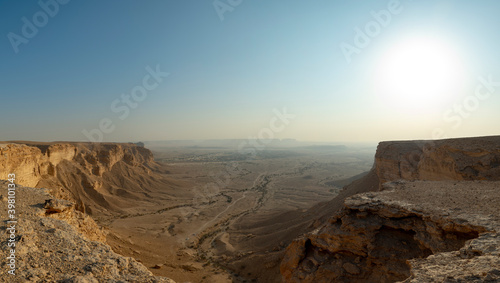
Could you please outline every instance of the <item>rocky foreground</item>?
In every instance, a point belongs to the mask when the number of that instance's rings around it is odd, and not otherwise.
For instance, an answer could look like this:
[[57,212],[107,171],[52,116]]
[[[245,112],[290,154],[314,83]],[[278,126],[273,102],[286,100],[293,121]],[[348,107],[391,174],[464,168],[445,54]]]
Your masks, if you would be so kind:
[[379,145],[372,174],[376,174],[379,184],[376,190],[355,195],[345,199],[343,208],[320,227],[296,240],[289,246],[281,266],[283,282],[500,282],[500,181],[500,137],[481,138],[460,139],[425,142],[384,142]]
[[68,201],[55,199],[44,189],[16,186],[15,200],[16,224],[6,223],[9,200],[7,196],[8,181],[0,181],[2,192],[0,204],[0,209],[3,221],[0,231],[0,235],[2,247],[0,251],[0,282],[150,282],[175,282],[167,278],[156,277],[144,266],[132,258],[119,255],[113,252],[109,246],[104,243],[105,235],[90,217],[76,210],[74,204]]
[[[131,258],[114,253],[106,243],[106,235],[89,215],[98,216],[122,213],[124,209],[132,209],[141,205],[148,205],[156,196],[149,196],[146,190],[151,187],[163,187],[167,185],[162,177],[150,171],[158,169],[151,152],[143,147],[132,144],[94,143],[55,143],[9,142],[0,144],[0,181],[0,202],[0,214],[3,220],[0,231],[1,245],[0,282],[174,282],[168,278],[156,277],[142,264]],[[9,190],[9,186],[15,187],[15,199]],[[8,222],[12,213],[17,223]],[[137,180],[141,180],[148,176],[139,186]]]

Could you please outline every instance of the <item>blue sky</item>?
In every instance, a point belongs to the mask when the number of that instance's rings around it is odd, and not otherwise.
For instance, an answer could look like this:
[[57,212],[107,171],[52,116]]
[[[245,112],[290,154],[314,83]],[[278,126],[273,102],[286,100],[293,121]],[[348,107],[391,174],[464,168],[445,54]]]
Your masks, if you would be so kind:
[[[89,140],[82,132],[96,130],[103,119],[112,123],[101,137],[105,141],[247,138],[258,135],[276,115],[274,110],[285,108],[296,117],[282,130],[272,134],[276,138],[293,138],[310,141],[373,141],[399,139],[427,139],[435,137],[454,137],[498,134],[497,123],[500,119],[500,92],[494,82],[500,81],[500,42],[497,35],[500,24],[498,1],[393,1],[309,1],[245,0],[233,7],[239,1],[133,1],[129,0],[97,1],[59,0],[25,1],[3,0],[0,4],[0,93],[2,100],[0,140]],[[376,87],[378,76],[389,72],[385,68],[399,42],[428,37],[444,43],[462,71],[451,96],[423,94],[422,99],[406,99],[404,91],[390,96]],[[170,73],[133,108],[129,106],[129,115],[122,120],[110,105],[144,82],[148,67]],[[355,46],[356,27],[365,32],[367,25],[375,20],[372,12],[389,11],[390,20],[373,33],[368,44],[353,55],[349,64],[340,46],[342,42]],[[482,77],[490,77],[494,87],[490,95],[483,99],[473,97]],[[24,18],[38,30],[28,36],[23,35]],[[230,6],[221,19],[213,3]],[[398,7],[398,14],[390,13],[391,4]],[[468,107],[460,112],[455,107],[468,103]],[[436,68],[431,61],[428,72]],[[443,134],[433,136],[436,129]],[[47,6],[53,17],[42,6]]]

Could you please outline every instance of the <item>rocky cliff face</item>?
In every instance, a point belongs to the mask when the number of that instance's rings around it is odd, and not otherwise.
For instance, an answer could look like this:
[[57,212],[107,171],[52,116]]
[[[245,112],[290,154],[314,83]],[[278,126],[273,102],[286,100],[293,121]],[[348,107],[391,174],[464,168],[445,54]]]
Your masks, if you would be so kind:
[[[141,176],[152,175],[152,169],[158,169],[158,165],[154,162],[152,153],[147,149],[134,144],[92,143],[31,143],[10,143],[0,145],[0,179],[7,179],[8,174],[15,173],[17,182],[22,185],[33,187],[43,187],[50,188],[52,195],[65,199],[75,201],[77,209],[91,214],[97,211],[103,213],[122,212],[123,207],[138,205],[133,201],[141,198],[138,194],[144,195],[146,189],[141,186]],[[120,193],[119,199],[115,196]],[[152,182],[156,177],[152,176]]]
[[50,144],[38,143],[28,143],[24,144],[12,143],[0,145],[0,179],[7,179],[7,174],[15,172],[18,183],[28,186],[37,186],[42,180],[57,176],[58,171],[57,168],[60,163],[66,161],[78,163],[81,167],[82,172],[98,176],[102,176],[104,172],[109,172],[117,162],[122,161],[132,166],[147,165],[153,162],[153,158],[152,153],[145,148],[130,144],[102,144],[80,143],[54,143]]
[[384,142],[379,145],[372,174],[376,174],[380,181],[377,185],[379,191],[359,194],[346,199],[343,208],[317,229],[296,240],[288,247],[281,265],[281,271],[284,282],[392,282],[406,280],[406,282],[461,282],[475,281],[480,282],[500,280],[500,260],[498,256],[499,246],[500,211],[498,207],[500,200],[500,180],[500,137],[488,137],[424,142]]
[[381,185],[386,182],[400,179],[409,180],[428,180],[432,181],[447,180],[500,180],[500,154],[499,139],[495,137],[483,137],[481,138],[455,139],[432,141],[385,142],[379,144],[375,158],[375,170],[381,181]]

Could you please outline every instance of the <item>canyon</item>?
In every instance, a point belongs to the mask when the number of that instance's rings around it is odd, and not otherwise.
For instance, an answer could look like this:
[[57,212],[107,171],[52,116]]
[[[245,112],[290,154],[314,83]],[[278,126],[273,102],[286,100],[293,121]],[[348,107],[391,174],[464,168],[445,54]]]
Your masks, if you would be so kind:
[[[330,148],[272,149],[258,153],[257,158],[249,159],[230,150],[187,148],[145,148],[144,144],[40,142],[0,142],[0,181],[9,179],[8,174],[15,173],[20,209],[19,282],[61,280],[72,282],[89,282],[108,280],[135,282],[242,282],[442,282],[493,282],[500,279],[499,236],[497,232],[500,225],[500,137],[481,137],[448,140],[380,142],[374,159],[371,150],[358,149],[349,151],[340,147]],[[1,210],[7,212],[7,181],[2,181]],[[9,279],[4,262],[1,279]],[[68,264],[55,263],[62,258],[71,258]],[[57,270],[62,274],[47,279]],[[8,230],[2,229],[4,238]]]

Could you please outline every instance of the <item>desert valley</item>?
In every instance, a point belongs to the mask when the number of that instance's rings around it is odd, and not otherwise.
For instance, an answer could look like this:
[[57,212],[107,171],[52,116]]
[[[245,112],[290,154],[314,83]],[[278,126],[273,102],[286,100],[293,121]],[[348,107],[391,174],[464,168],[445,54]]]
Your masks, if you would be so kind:
[[[55,267],[37,258],[62,254],[71,255],[77,251],[56,246],[42,247],[43,234],[49,233],[52,238],[67,236],[53,232],[58,229],[37,229],[32,227],[49,218],[67,222],[88,241],[107,245],[116,253],[145,266],[147,276],[163,276],[181,282],[365,282],[375,277],[377,282],[435,282],[448,278],[474,278],[482,280],[499,278],[498,236],[496,230],[500,222],[497,205],[500,195],[496,188],[500,175],[500,137],[436,141],[388,142],[379,144],[376,155],[372,147],[362,146],[355,147],[318,145],[275,147],[246,156],[231,148],[153,144],[151,150],[137,144],[119,144],[6,142],[2,144],[0,164],[3,179],[9,179],[3,172],[15,172],[17,186],[24,186],[17,201],[21,203],[42,192],[24,187],[44,188],[45,198],[68,204],[35,203],[19,211],[18,218],[32,224],[19,225],[20,248],[17,259],[21,280],[68,280],[72,282],[121,280],[143,282],[137,277],[124,277],[133,271],[123,268],[116,273],[99,273],[90,268],[93,257],[82,270],[68,271],[64,274],[49,275]],[[449,269],[430,271],[428,266],[433,260]],[[31,253],[33,247],[50,255]],[[38,269],[45,270],[44,277],[34,275]],[[7,199],[4,193],[2,205],[6,211]]]

